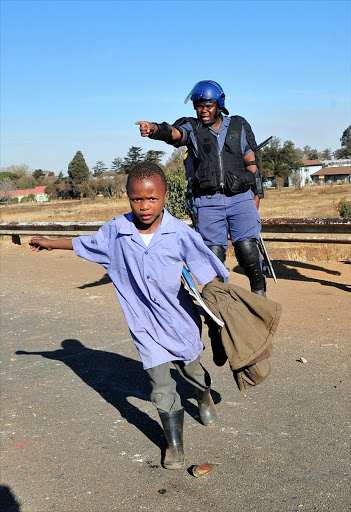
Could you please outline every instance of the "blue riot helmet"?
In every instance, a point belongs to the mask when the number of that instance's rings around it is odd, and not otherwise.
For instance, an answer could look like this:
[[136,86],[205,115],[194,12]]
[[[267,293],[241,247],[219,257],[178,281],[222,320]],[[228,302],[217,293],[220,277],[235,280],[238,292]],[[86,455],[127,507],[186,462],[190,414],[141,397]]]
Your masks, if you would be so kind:
[[230,115],[228,111],[225,107],[225,95],[221,86],[216,82],[209,80],[204,80],[197,83],[190,92],[184,101],[184,103],[188,103],[189,99],[194,102],[202,100],[217,102],[220,110],[224,112],[226,115]]

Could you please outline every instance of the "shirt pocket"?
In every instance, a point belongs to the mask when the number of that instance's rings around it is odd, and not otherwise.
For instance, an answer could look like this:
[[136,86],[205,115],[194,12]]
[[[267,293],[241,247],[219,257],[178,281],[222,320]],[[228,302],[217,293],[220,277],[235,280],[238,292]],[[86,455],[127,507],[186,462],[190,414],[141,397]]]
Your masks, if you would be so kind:
[[173,261],[162,266],[162,275],[161,277],[163,290],[177,293],[179,291],[181,284],[181,280],[182,270],[184,263],[181,261]]

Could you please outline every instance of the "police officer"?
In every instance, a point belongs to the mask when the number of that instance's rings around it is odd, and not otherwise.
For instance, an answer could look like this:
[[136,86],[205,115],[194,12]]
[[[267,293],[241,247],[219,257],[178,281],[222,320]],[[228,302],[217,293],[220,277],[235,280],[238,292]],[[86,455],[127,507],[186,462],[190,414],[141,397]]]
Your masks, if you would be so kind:
[[194,206],[197,216],[197,230],[203,238],[205,243],[224,264],[228,245],[229,232],[238,262],[243,268],[250,282],[251,291],[265,297],[265,279],[262,272],[262,265],[256,241],[260,238],[261,222],[258,212],[259,202],[263,192],[258,160],[254,153],[257,147],[254,135],[250,126],[244,118],[239,116],[230,116],[225,106],[225,95],[220,85],[212,80],[205,80],[197,83],[186,98],[185,103],[190,99],[198,117],[184,117],[177,120],[174,124],[140,121],[136,123],[140,128],[141,136],[163,141],[176,147],[187,146],[188,154],[185,163],[187,178],[194,195]]

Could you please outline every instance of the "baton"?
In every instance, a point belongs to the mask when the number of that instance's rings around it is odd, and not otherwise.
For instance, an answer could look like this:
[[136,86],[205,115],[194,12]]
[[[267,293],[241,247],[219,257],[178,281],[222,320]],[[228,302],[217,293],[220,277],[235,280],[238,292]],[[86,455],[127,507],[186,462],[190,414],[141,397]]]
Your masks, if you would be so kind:
[[263,258],[265,266],[267,267],[268,272],[269,276],[273,278],[275,283],[277,283],[277,279],[270,259],[263,239],[260,233],[260,238],[258,241],[258,246]]

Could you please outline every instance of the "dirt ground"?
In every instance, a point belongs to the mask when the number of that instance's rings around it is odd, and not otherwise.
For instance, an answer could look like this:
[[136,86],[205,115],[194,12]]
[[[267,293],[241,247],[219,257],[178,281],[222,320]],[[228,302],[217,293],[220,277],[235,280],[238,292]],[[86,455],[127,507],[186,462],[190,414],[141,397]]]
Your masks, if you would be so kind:
[[[194,512],[347,512],[349,508],[349,406],[350,316],[351,264],[343,262],[273,260],[279,283],[268,282],[268,297],[282,304],[283,313],[274,342],[272,373],[263,384],[243,394],[236,389],[228,365],[220,368],[213,365],[206,330],[203,337],[206,348],[201,359],[213,378],[213,395],[219,414],[219,422],[210,429],[199,424],[192,389],[182,388],[186,413],[185,436],[187,471],[171,472],[161,469],[160,458],[163,437],[153,406],[149,403],[145,376],[111,283],[102,267],[78,258],[70,251],[32,253],[24,241],[22,247],[8,243],[1,246],[2,356],[1,388],[2,392],[2,482],[8,494],[4,512],[134,512],[138,510],[153,512],[172,512],[187,510]],[[191,477],[190,466],[206,462],[219,462],[220,466],[205,477],[197,479]],[[230,282],[248,289],[247,278],[239,272],[235,259],[230,257],[226,262],[231,271]]]

